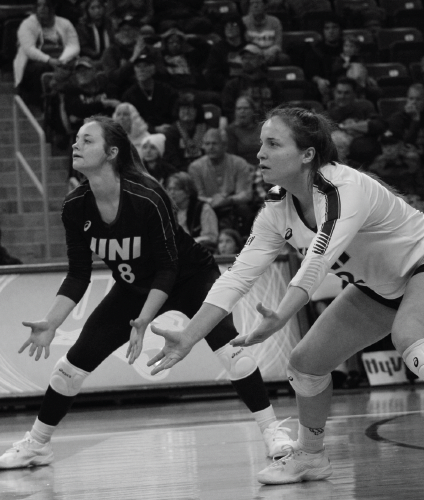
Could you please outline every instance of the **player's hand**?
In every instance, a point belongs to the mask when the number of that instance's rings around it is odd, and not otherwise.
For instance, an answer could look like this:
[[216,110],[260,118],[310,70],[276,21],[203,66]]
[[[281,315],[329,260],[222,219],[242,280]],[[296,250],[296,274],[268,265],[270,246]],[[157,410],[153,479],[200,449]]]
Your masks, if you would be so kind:
[[263,317],[263,318],[260,324],[254,331],[247,335],[241,335],[230,341],[230,344],[234,346],[243,346],[245,347],[261,343],[268,339],[274,333],[279,330],[285,325],[285,321],[278,316],[276,312],[263,306],[262,303],[258,303],[256,307],[258,311]]
[[151,327],[152,332],[165,338],[165,345],[161,351],[150,360],[148,361],[147,366],[151,366],[159,362],[159,364],[152,370],[151,375],[154,375],[162,371],[172,367],[187,356],[191,350],[193,346],[189,339],[184,335],[184,331],[167,330],[159,328],[153,324]]
[[129,321],[132,328],[130,336],[129,344],[126,355],[126,358],[129,358],[128,362],[130,365],[134,363],[136,359],[140,356],[142,350],[145,331],[148,325],[142,320],[139,317],[138,319]]
[[35,358],[37,362],[40,358],[44,350],[44,359],[48,358],[50,354],[50,345],[54,338],[56,330],[49,325],[48,321],[44,320],[33,322],[22,322],[23,325],[31,328],[31,333],[28,339],[21,347],[18,352],[21,353],[30,345],[29,353],[30,357],[34,355],[35,351],[37,351]]

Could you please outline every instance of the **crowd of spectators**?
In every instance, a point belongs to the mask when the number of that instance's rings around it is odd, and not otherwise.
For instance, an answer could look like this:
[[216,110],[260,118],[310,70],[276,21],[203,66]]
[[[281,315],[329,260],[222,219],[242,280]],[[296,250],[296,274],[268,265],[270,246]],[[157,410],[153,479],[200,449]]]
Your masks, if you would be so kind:
[[[75,133],[86,117],[96,114],[112,115],[126,130],[149,171],[168,189],[179,211],[179,220],[185,229],[210,248],[217,249],[219,232],[225,229],[238,232],[242,242],[248,235],[250,226],[269,188],[262,180],[257,164],[261,123],[267,110],[277,105],[304,105],[327,113],[336,124],[333,137],[341,156],[350,166],[374,172],[406,195],[420,209],[424,192],[424,57],[417,61],[411,80],[396,97],[405,97],[404,105],[389,116],[383,116],[379,106],[380,99],[391,96],[367,70],[368,62],[385,62],[376,43],[379,31],[386,26],[387,16],[379,2],[348,2],[350,12],[341,0],[236,0],[232,2],[223,0],[36,0],[33,13],[23,20],[17,32],[18,50],[13,64],[16,90],[30,107],[44,113],[56,141],[69,149]],[[285,33],[305,29],[306,16],[316,11],[314,42],[299,44],[285,43]],[[300,68],[305,76],[294,95],[292,82],[274,77],[276,68]],[[370,44],[363,44],[354,29],[369,29]]]

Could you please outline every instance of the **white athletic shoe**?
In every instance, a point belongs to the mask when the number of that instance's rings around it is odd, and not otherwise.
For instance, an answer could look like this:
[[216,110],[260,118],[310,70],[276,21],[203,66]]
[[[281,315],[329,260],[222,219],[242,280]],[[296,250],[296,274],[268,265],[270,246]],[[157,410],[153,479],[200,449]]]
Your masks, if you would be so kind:
[[49,465],[53,460],[54,456],[50,441],[49,443],[43,444],[39,443],[32,438],[30,432],[26,432],[24,439],[14,443],[12,448],[8,449],[0,458],[0,469],[11,469],[28,467],[32,466]]
[[297,447],[296,443],[292,440],[290,438],[287,433],[292,431],[290,429],[281,425],[290,418],[287,418],[281,422],[275,421],[268,426],[263,433],[264,440],[267,450],[267,455],[271,458],[281,457],[287,455],[291,451]]
[[328,477],[332,474],[332,468],[329,459],[325,450],[316,454],[307,453],[301,450],[292,450],[290,453],[280,459],[275,461],[267,467],[258,473],[257,477],[259,482],[263,484],[279,484],[294,483],[304,481],[322,480]]

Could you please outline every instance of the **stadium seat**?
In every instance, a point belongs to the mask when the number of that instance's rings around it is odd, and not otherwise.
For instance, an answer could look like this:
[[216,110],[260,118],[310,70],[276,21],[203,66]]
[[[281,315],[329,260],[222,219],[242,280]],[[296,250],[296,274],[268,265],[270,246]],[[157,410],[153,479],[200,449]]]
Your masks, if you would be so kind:
[[317,112],[323,112],[325,109],[322,103],[318,101],[312,100],[290,100],[287,104],[288,106],[293,107],[300,107]]
[[232,13],[237,13],[238,9],[237,5],[234,1],[228,0],[205,0],[203,7],[206,15],[211,16],[215,19],[226,15]]
[[359,41],[360,45],[360,57],[367,63],[379,62],[379,58],[378,49],[372,34],[370,30],[364,29],[344,29],[343,32],[343,37],[354,37]]
[[408,71],[407,67],[400,63],[394,62],[390,62],[388,63],[378,63],[366,64],[367,71],[369,76],[376,79],[392,77],[394,78],[399,77],[404,77],[408,76]]
[[388,119],[391,115],[398,111],[402,111],[404,106],[406,102],[406,97],[398,97],[396,98],[380,98],[377,102],[377,107],[379,112],[383,117],[384,119]]
[[419,30],[423,33],[424,31],[424,10],[401,10],[396,12],[390,24],[394,27],[413,27]]
[[[413,80],[416,82],[421,82],[423,78],[423,75],[421,71],[421,63],[419,62],[411,62],[409,66],[409,71]],[[423,56],[424,58],[424,53]]]
[[301,17],[299,22],[300,24],[300,29],[304,31],[314,31],[321,32],[323,26],[323,22],[327,19],[331,11],[325,10],[312,10],[307,12]]
[[408,76],[405,77],[383,77],[378,79],[378,84],[383,93],[383,97],[386,98],[405,97],[408,88],[413,82],[412,78]]
[[377,34],[377,41],[378,47],[380,51],[388,50],[391,44],[395,42],[402,41],[411,42],[422,41],[423,37],[421,32],[415,28],[382,28]]
[[286,81],[290,82],[298,80],[305,80],[303,69],[297,66],[269,66],[268,69],[268,77],[273,80],[282,81]]
[[408,65],[413,62],[420,60],[424,54],[424,41],[418,41],[412,42],[404,41],[394,42],[390,47],[389,52],[389,57],[390,61],[396,62],[398,61],[404,64]]
[[220,124],[220,120],[222,113],[222,111],[220,107],[214,104],[209,103],[202,105],[204,120],[208,128],[218,128]]
[[395,16],[396,13],[402,10],[422,10],[423,6],[420,0],[380,0],[380,5],[386,12],[389,17]]
[[319,32],[311,30],[304,31],[287,31],[283,33],[283,46],[286,51],[290,51],[291,48],[295,47],[299,47],[301,48],[308,44],[313,43],[320,41],[322,37]]

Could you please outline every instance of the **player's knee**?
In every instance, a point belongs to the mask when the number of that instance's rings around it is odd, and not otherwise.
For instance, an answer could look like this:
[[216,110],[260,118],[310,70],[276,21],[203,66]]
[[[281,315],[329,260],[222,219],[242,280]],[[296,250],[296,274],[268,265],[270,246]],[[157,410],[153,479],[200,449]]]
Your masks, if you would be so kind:
[[297,394],[304,397],[313,397],[323,392],[331,383],[331,374],[321,375],[313,375],[304,373],[297,370],[289,361],[287,368],[287,376],[290,383]]
[[424,339],[420,339],[407,348],[404,352],[402,356],[405,363],[408,368],[416,375],[422,380],[424,380]]
[[50,380],[50,386],[58,393],[65,396],[71,397],[78,394],[84,381],[89,374],[89,373],[72,365],[67,359],[65,355],[59,359],[54,368]]
[[250,353],[250,349],[245,347],[234,347],[229,344],[227,344],[216,351],[215,354],[221,362],[228,373],[231,380],[237,380],[245,378],[253,373],[257,368],[257,364],[254,356]]

